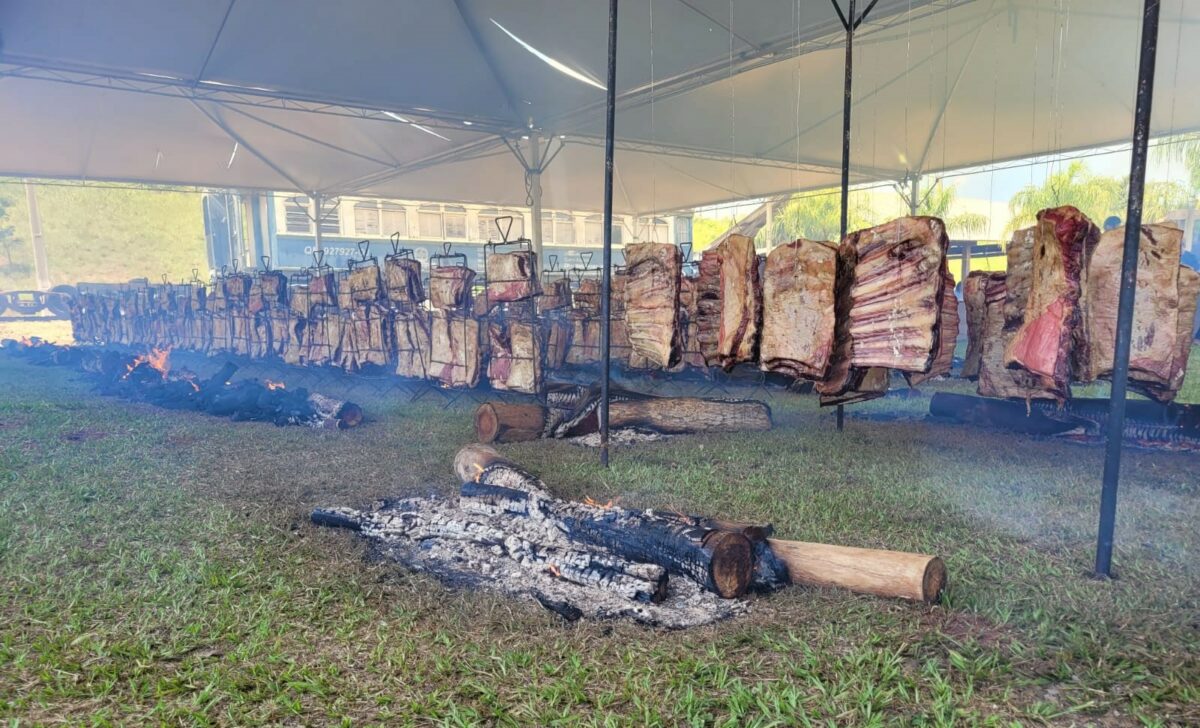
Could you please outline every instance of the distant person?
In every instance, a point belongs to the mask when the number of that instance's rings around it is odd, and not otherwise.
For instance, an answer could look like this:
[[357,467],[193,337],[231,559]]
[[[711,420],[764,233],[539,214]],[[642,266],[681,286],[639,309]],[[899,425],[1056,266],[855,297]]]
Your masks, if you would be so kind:
[[1105,232],[1113,230],[1121,226],[1121,220],[1117,215],[1107,217],[1103,224],[1103,229]]

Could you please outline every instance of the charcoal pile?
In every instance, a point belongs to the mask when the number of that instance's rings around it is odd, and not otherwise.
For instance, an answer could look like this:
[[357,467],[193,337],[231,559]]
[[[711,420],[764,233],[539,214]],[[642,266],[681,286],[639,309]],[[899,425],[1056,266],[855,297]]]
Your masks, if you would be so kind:
[[227,361],[213,376],[202,378],[189,370],[171,368],[168,349],[153,349],[143,354],[86,347],[65,347],[34,340],[5,340],[0,346],[7,353],[38,365],[72,366],[90,375],[100,393],[171,409],[198,411],[239,421],[265,421],[279,426],[296,425],[328,429],[344,429],[356,427],[364,420],[362,410],[357,404],[300,388],[290,389],[278,382],[253,380],[231,381],[238,368],[236,364]]
[[382,503],[366,509],[319,508],[310,515],[316,525],[352,529],[367,538],[376,554],[428,573],[452,586],[485,589],[532,600],[568,620],[625,618],[648,626],[678,629],[710,623],[744,613],[750,606],[739,598],[751,592],[769,592],[794,583],[848,588],[867,593],[926,601],[936,600],[945,583],[945,568],[937,557],[776,540],[771,526],[742,524],[671,512],[626,509],[612,503],[570,502],[555,498],[541,480],[487,446],[471,445],[459,451],[453,467],[461,486],[457,498],[414,498]]

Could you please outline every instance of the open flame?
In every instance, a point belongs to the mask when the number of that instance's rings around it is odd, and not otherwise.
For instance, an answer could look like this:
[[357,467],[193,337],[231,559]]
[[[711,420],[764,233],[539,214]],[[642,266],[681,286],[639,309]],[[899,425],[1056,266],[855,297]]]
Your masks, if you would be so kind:
[[30,347],[36,346],[37,342],[27,336],[21,336],[20,342],[23,346]]
[[547,564],[546,571],[556,578],[561,578],[562,574],[560,570],[555,564],[551,563]]
[[143,364],[159,372],[162,378],[165,379],[170,370],[169,354],[171,350],[169,346],[165,348],[153,348],[148,353],[139,355],[126,365],[127,370],[122,379],[127,379],[137,368]]
[[476,468],[477,472],[474,482],[479,483],[485,471],[478,463],[471,463]]
[[612,509],[615,505],[615,501],[610,498],[607,502],[602,504],[588,496],[584,496],[583,503],[586,505],[603,509]]
[[278,382],[268,379],[264,379],[264,386],[269,390],[274,390],[285,389],[286,385],[282,382]]

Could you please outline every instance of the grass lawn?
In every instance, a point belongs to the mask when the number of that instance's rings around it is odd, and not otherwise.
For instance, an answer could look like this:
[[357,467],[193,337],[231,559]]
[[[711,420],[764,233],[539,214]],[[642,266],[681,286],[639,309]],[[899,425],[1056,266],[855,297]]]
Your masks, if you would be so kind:
[[[483,594],[454,592],[392,564],[367,563],[353,534],[310,527],[306,515],[315,505],[359,505],[399,493],[456,491],[449,462],[470,434],[470,410],[354,392],[373,420],[358,431],[330,432],[242,423],[124,403],[94,395],[76,373],[60,368],[35,368],[0,356],[0,666],[0,716],[11,724],[154,724],[737,725],[1175,725],[1200,723],[1200,533],[1199,455],[1127,452],[1117,533],[1116,582],[1090,580],[1102,449],[918,421],[882,422],[851,417],[840,437],[810,397],[775,396],[776,430],[765,434],[682,438],[617,450],[611,470],[599,469],[595,452],[554,441],[504,448],[567,498],[590,497],[775,523],[781,537],[939,553],[948,565],[951,581],[943,605],[931,607],[799,587],[755,600],[748,617],[686,632],[658,632],[623,623],[566,624],[536,605]],[[887,400],[852,409],[920,414],[927,400]]]

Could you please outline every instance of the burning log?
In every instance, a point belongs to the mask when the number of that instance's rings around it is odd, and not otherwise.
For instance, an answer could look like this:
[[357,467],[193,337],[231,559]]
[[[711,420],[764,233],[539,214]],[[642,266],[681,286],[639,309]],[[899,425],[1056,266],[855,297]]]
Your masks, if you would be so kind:
[[[145,354],[135,355],[114,351],[82,349],[76,347],[24,346],[15,342],[10,347],[6,341],[5,350],[21,355],[34,350],[46,364],[78,365],[82,370],[95,376],[98,390],[102,393],[150,403],[164,408],[200,411],[241,421],[265,421],[280,425],[300,424],[312,427],[343,429],[357,427],[363,420],[362,408],[357,404],[300,388],[292,390],[277,382],[231,381],[239,366],[229,361],[203,382],[192,371],[171,369],[168,349],[153,349]],[[46,355],[41,357],[41,349],[46,349]]]
[[480,486],[487,487],[486,496],[495,506],[500,501],[515,501],[519,508],[529,508],[532,500],[557,522],[559,527],[571,541],[599,547],[632,561],[657,564],[672,573],[689,577],[710,591],[726,598],[741,596],[750,586],[753,574],[752,547],[748,538],[742,534],[656,516],[651,511],[637,512],[610,506],[593,506],[567,503],[553,499],[540,480],[485,445],[467,445],[457,454],[454,465],[455,474],[466,483],[462,492],[463,497],[478,495]]
[[[663,434],[690,434],[714,432],[766,431],[772,427],[770,408],[764,403],[752,400],[719,400],[695,398],[638,397],[623,398],[619,395],[610,403],[609,422],[612,429],[647,429]],[[597,432],[596,397],[584,395],[565,417],[559,410],[543,408],[539,405],[486,402],[478,408],[475,415],[476,437],[481,442],[514,442],[550,437],[572,437]]]
[[[698,532],[701,545],[718,553],[719,569],[728,568],[735,579],[746,578],[742,559],[747,558],[744,544],[752,547],[751,576],[745,588],[770,590],[791,583],[845,588],[856,592],[932,603],[938,599],[947,581],[944,562],[936,556],[774,539],[772,525],[750,524],[676,513],[665,514],[646,511],[635,515],[651,528],[636,534],[669,534],[668,539],[692,539]],[[543,481],[485,445],[468,445],[455,458],[455,474],[461,479],[471,478],[476,484],[500,486],[504,489],[550,499]],[[612,524],[621,520],[613,517],[599,527],[587,526],[570,534],[575,538],[636,554],[679,574],[681,567],[669,565],[669,557],[659,552],[650,556],[628,545],[629,537]],[[614,507],[603,510],[632,514]]]
[[[960,422],[1003,429],[1034,436],[1058,436],[1086,442],[1102,442],[1107,424],[1110,404],[1107,399],[1070,399],[1060,406],[1054,402],[1033,400],[1028,403],[937,392],[930,401],[930,415]],[[1137,446],[1173,450],[1200,451],[1200,405],[1167,404],[1131,399],[1127,404],[1127,418],[1123,432],[1124,441]]]

